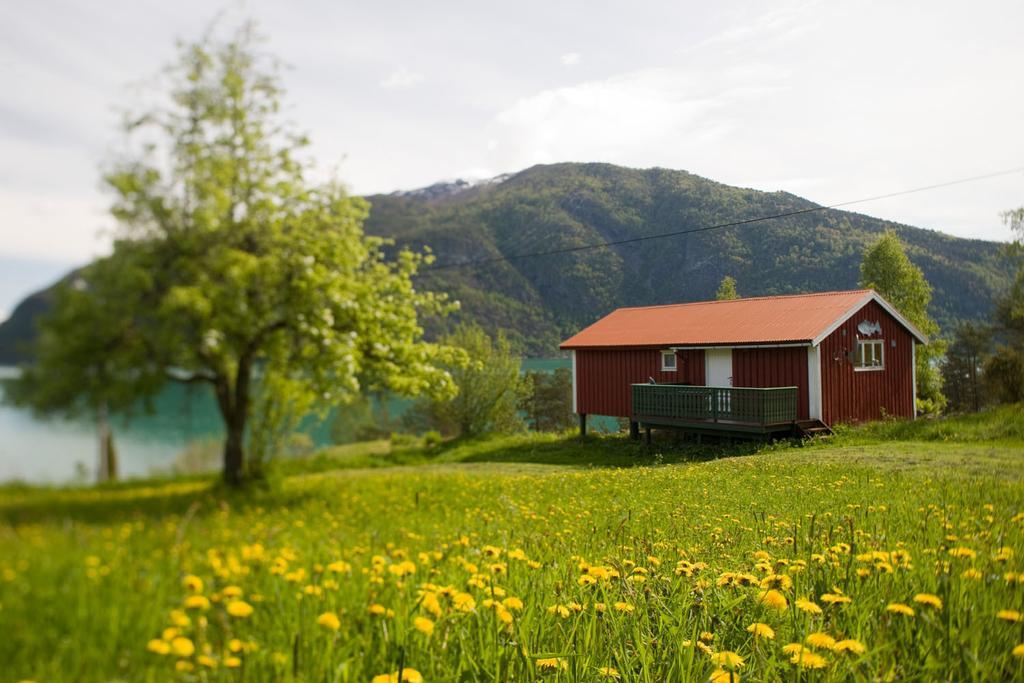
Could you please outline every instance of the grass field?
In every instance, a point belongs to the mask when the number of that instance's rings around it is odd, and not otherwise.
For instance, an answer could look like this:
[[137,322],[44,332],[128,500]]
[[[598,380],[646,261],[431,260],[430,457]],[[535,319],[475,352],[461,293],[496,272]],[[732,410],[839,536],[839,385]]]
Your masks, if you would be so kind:
[[101,489],[2,489],[0,501],[0,680],[146,680],[475,681],[480,680],[677,681],[722,680],[1024,680],[1024,448],[1007,415],[975,428],[921,425],[898,441],[880,429],[843,434],[830,446],[774,448],[734,457],[689,462],[695,451],[660,446],[651,451],[616,438],[517,437],[426,452],[393,452],[379,445],[333,455],[340,469],[290,474],[269,491],[227,495],[206,479],[136,483]]

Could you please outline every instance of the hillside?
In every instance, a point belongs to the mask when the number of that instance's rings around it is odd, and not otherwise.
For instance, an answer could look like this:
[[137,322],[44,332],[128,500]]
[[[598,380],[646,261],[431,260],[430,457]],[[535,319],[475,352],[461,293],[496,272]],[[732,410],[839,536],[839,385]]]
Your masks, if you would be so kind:
[[[1009,280],[1009,270],[999,257],[997,243],[959,238],[844,211],[828,210],[739,227],[574,253],[425,271],[422,286],[444,290],[463,303],[459,317],[478,321],[490,330],[503,329],[532,356],[553,356],[559,341],[616,307],[711,299],[723,275],[732,275],[745,296],[829,290],[855,287],[862,250],[887,227],[893,227],[907,245],[910,258],[922,269],[934,289],[933,314],[946,329],[956,320],[984,317],[991,309],[993,297]],[[415,191],[371,196],[372,208],[366,231],[415,247],[431,246],[443,265],[625,239],[814,207],[812,202],[784,192],[763,192],[720,184],[683,171],[626,168],[605,164],[563,164],[534,167],[481,184],[441,183]],[[31,328],[31,317],[42,308],[37,299],[29,299],[0,328],[0,364],[18,360],[13,342]]]
[[[558,341],[616,307],[711,299],[723,275],[733,275],[744,296],[806,292],[855,287],[863,249],[888,227],[894,228],[907,246],[910,259],[922,269],[934,289],[933,314],[945,329],[956,320],[986,316],[994,296],[1009,280],[1009,270],[1000,259],[998,243],[959,238],[844,211],[829,210],[739,227],[630,244],[612,248],[448,269],[424,273],[425,285],[447,291],[463,303],[463,315],[517,336],[532,354],[553,354]],[[726,186],[685,172],[662,169],[635,170],[606,164],[566,164],[534,167],[485,185],[441,184],[416,192],[373,196],[368,231],[413,246],[431,245],[442,265],[624,239],[792,211],[816,205],[784,191],[772,193]]]

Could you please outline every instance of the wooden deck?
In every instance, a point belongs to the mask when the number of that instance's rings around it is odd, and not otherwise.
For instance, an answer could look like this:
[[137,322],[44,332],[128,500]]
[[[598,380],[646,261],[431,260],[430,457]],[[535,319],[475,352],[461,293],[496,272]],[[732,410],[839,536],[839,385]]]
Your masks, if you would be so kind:
[[673,427],[695,432],[742,436],[761,436],[792,431],[797,420],[797,387],[761,388],[711,387],[669,384],[633,384],[632,389],[632,408],[631,421],[639,427]]

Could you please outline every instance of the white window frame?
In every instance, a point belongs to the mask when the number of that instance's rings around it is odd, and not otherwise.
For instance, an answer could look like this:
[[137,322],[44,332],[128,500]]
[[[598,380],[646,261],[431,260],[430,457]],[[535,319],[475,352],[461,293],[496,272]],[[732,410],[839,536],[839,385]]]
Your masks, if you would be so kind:
[[[663,350],[661,353],[661,372],[676,372],[678,369],[678,359],[674,350]],[[671,357],[671,366],[665,362]]]
[[[855,353],[854,366],[854,371],[881,371],[885,369],[885,339],[869,339],[867,340],[858,340]],[[865,365],[865,350],[868,345],[877,347],[878,352],[871,355],[879,359],[878,365]]]

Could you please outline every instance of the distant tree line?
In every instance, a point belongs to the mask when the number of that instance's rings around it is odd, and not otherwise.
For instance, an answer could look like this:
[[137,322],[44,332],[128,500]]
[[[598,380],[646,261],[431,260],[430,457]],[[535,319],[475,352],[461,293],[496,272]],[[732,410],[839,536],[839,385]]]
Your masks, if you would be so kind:
[[1004,213],[1003,218],[1012,231],[1013,239],[1004,249],[1004,255],[1013,265],[1016,270],[1015,278],[1006,292],[997,299],[992,319],[986,323],[962,323],[956,328],[941,366],[944,391],[948,397],[950,410],[959,412],[977,411],[991,404],[1024,402],[1024,207]]

